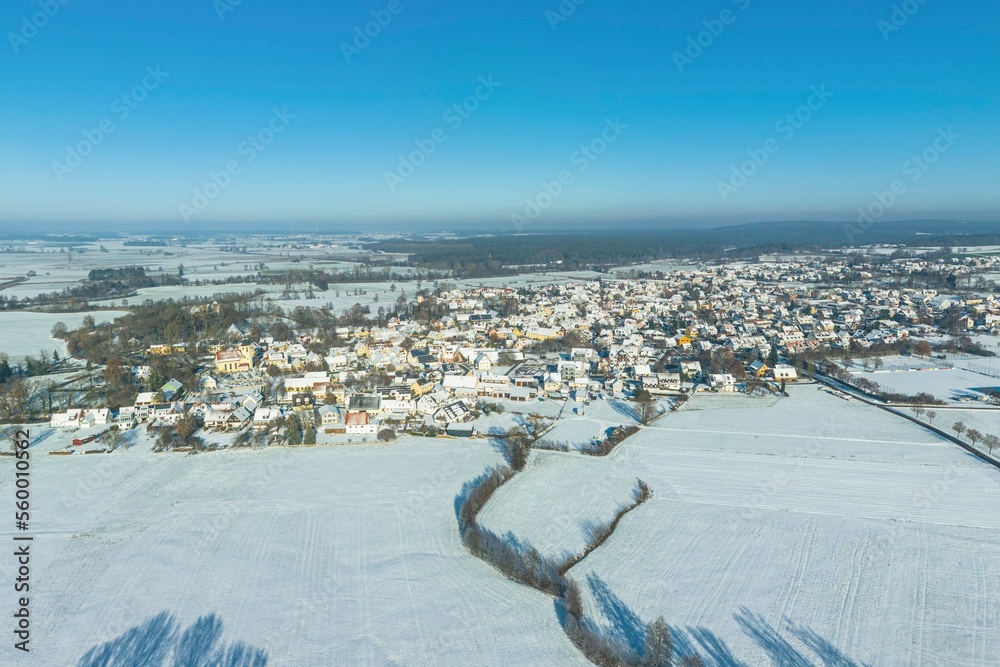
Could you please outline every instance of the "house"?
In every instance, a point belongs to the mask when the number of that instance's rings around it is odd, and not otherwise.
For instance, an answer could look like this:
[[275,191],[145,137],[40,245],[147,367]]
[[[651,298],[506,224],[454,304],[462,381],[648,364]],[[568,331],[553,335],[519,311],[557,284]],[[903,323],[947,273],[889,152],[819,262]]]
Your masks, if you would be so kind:
[[210,430],[227,431],[234,431],[240,429],[253,419],[251,413],[241,406],[233,410],[226,410],[212,409],[207,412],[204,419],[205,428]]
[[136,414],[136,410],[134,406],[125,406],[120,408],[115,418],[115,422],[119,427],[121,429],[130,429],[136,426],[139,420]]
[[461,401],[454,401],[442,407],[435,412],[433,417],[435,421],[442,422],[461,422],[466,420],[471,416],[471,412],[466,404]]
[[147,418],[150,423],[173,424],[181,420],[185,415],[185,411],[183,407],[180,403],[168,403],[166,404],[155,404],[150,406]]
[[537,390],[535,387],[527,386],[516,386],[509,389],[509,399],[516,402],[527,402],[537,398]]
[[348,434],[375,434],[377,430],[377,423],[371,422],[368,412],[362,411],[348,411],[345,418],[345,432]]
[[242,406],[252,413],[265,401],[260,391],[254,391],[246,395],[240,403]]
[[493,363],[488,355],[484,353],[479,353],[474,362],[474,367],[480,371],[488,371],[492,369]]
[[328,374],[324,372],[306,372],[303,377],[295,378],[286,378],[284,381],[284,388],[287,396],[302,393],[311,393],[318,398],[325,398],[327,390],[330,384],[330,378]]
[[775,380],[782,381],[797,381],[797,372],[795,368],[789,365],[781,364],[777,364],[772,371]]
[[329,405],[323,405],[318,409],[319,421],[322,426],[327,427],[344,424],[344,418],[341,409],[337,407]]
[[135,410],[135,415],[138,421],[143,422],[147,421],[156,397],[155,392],[140,392],[137,397],[134,404]]
[[446,374],[442,380],[442,385],[446,391],[454,395],[477,395],[478,379],[474,374]]
[[266,430],[270,428],[272,424],[282,417],[282,413],[280,409],[276,407],[259,407],[254,410],[252,423],[252,427],[256,430]]
[[81,427],[82,421],[86,414],[86,410],[80,409],[69,409],[64,412],[51,414],[50,423],[50,427],[54,428],[77,429]]
[[709,386],[716,391],[725,392],[731,392],[735,391],[735,378],[730,374],[709,374]]
[[111,413],[109,409],[103,408],[97,409],[89,409],[81,420],[81,427],[85,428],[97,426],[106,426],[111,420]]
[[681,361],[680,364],[682,377],[688,380],[698,378],[702,373],[701,362],[694,360],[688,361]]
[[382,396],[379,394],[366,395],[368,394],[355,394],[350,397],[349,401],[348,410],[352,412],[363,412],[367,414],[379,414],[382,410]]
[[678,372],[665,372],[656,374],[657,388],[666,391],[680,391],[682,384],[681,374]]
[[167,401],[172,401],[175,397],[179,395],[182,390],[183,386],[181,382],[175,379],[171,379],[162,386],[160,387],[159,391]]

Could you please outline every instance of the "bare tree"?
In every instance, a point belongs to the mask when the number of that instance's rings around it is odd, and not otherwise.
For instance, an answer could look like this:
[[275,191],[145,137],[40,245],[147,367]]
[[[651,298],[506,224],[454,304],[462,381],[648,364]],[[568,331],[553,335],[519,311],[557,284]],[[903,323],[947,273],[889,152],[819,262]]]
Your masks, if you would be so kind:
[[976,429],[969,429],[967,432],[967,437],[972,443],[974,447],[978,441],[982,439],[982,434]]
[[937,415],[936,411],[930,410],[928,411],[927,412],[927,417],[929,421],[929,422],[933,424],[933,422]]
[[958,437],[960,437],[966,431],[966,427],[962,421],[958,421],[953,424],[952,428],[955,432]]
[[663,617],[659,617],[647,626],[641,662],[641,667],[672,667],[674,663],[673,656],[674,652],[670,630]]
[[660,414],[658,406],[650,391],[643,389],[639,389],[636,393],[635,399],[639,406],[640,410],[640,417],[642,424],[647,425]]
[[526,465],[532,442],[530,436],[524,427],[519,426],[509,430],[505,435],[503,439],[504,454],[512,468],[516,471],[522,470]]

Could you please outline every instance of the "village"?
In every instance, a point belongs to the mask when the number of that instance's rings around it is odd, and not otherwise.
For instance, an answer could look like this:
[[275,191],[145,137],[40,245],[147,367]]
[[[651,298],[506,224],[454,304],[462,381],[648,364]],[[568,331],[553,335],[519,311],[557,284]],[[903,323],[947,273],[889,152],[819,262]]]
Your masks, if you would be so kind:
[[[952,367],[955,355],[990,358],[1000,326],[1000,302],[991,291],[971,289],[973,278],[996,265],[995,257],[933,260],[907,257],[869,267],[847,259],[779,259],[578,281],[424,290],[415,301],[433,301],[441,316],[422,323],[401,313],[360,325],[336,327],[337,346],[320,348],[318,330],[293,326],[290,337],[250,336],[251,324],[232,324],[220,340],[155,344],[137,352],[144,359],[183,354],[198,359],[196,382],[169,381],[151,386],[149,364],[128,364],[129,382],[142,389],[130,405],[72,405],[51,412],[50,426],[80,433],[75,445],[105,442],[112,449],[123,441],[118,434],[142,426],[172,434],[160,436],[159,448],[182,451],[235,445],[298,444],[351,444],[393,440],[402,433],[466,437],[496,433],[495,424],[481,416],[507,411],[548,423],[569,415],[585,415],[592,402],[626,405],[643,423],[673,409],[698,392],[782,395],[787,384],[816,369],[816,363],[835,359],[863,375],[897,363],[903,367],[918,359],[917,369]],[[996,403],[996,393],[987,386],[960,399]],[[945,288],[913,287],[913,276],[936,278]],[[870,389],[876,384],[860,377],[860,386]]]

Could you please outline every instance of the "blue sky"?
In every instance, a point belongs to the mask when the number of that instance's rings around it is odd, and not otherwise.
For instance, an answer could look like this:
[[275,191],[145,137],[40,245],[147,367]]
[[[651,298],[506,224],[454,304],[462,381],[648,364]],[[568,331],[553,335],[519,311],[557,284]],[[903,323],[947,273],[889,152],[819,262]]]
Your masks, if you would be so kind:
[[[906,185],[884,218],[1000,219],[999,5],[979,0],[914,0],[894,2],[861,1],[717,0],[712,2],[527,0],[486,3],[433,0],[323,1],[197,0],[151,3],[70,0],[46,2],[7,0],[0,10],[5,38],[0,46],[0,229],[132,229],[174,231],[272,226],[275,230],[480,227],[508,230],[526,220],[534,229],[794,219],[850,220],[898,179]],[[354,39],[374,17],[384,19],[366,42]],[[914,172],[910,160],[926,152],[933,161]]]

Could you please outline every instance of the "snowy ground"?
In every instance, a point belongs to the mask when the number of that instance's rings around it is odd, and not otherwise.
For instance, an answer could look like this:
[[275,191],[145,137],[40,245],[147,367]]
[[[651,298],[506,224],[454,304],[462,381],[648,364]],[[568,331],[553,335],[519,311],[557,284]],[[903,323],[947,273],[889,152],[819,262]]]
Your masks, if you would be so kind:
[[[64,341],[52,338],[51,331],[56,322],[64,322],[70,330],[81,327],[83,318],[89,313],[46,313],[15,311],[0,312],[0,351],[8,354],[12,361],[29,356],[37,357],[42,349],[50,353],[56,349],[64,358],[68,352]],[[97,323],[106,322],[127,314],[123,311],[95,311],[91,313]]]
[[538,446],[543,447],[575,451],[607,439],[610,434],[620,423],[603,421],[582,417],[570,417],[559,421],[539,439]]
[[[136,448],[107,455],[49,456],[43,453],[57,444],[51,439],[37,445],[33,462],[33,645],[29,658],[17,653],[7,641],[0,650],[0,665],[72,665],[90,646],[116,637],[161,612],[171,612],[185,627],[201,615],[216,612],[225,624],[224,641],[242,640],[269,653],[271,665],[587,665],[558,628],[551,598],[512,584],[460,546],[453,502],[463,484],[500,459],[486,441],[448,441],[414,438],[390,446],[281,448],[196,455],[154,454]],[[0,493],[12,497],[12,466],[2,466]],[[2,558],[0,574],[11,582],[13,558]],[[10,528],[5,526],[0,539],[10,540]]]
[[[1000,587],[994,575],[1000,568],[1000,473],[916,426],[853,401],[836,398],[812,386],[796,386],[788,399],[695,396],[688,405],[623,443],[607,462],[649,482],[656,498],[627,516],[609,541],[570,573],[584,587],[588,610],[627,641],[639,641],[639,624],[661,614],[679,630],[678,645],[691,644],[716,665],[851,665],[848,659],[874,665],[1000,665]],[[578,482],[567,474],[563,484],[570,489]]]
[[963,400],[978,400],[985,395],[984,388],[1000,388],[1000,362],[986,358],[958,359],[951,357],[945,360],[910,357],[885,357],[884,362],[885,366],[879,370],[863,370],[861,361],[856,361],[851,371],[857,378],[863,378],[878,383],[883,390],[910,395],[926,392],[951,404]]
[[499,490],[480,514],[480,523],[488,529],[502,535],[510,533],[519,540],[533,546],[546,556],[562,560],[582,552],[590,539],[595,526],[612,520],[617,510],[633,500],[636,481],[626,466],[594,457],[569,453],[538,451],[532,454],[525,471]]
[[[969,429],[974,429],[985,435],[993,435],[1000,436],[1000,408],[982,406],[972,409],[950,409],[936,408],[933,424],[937,427],[954,434],[952,427],[956,422],[961,422]],[[909,413],[927,423],[928,419],[926,411],[919,415],[909,409]],[[994,448],[993,452],[994,456],[1000,456],[1000,449]],[[984,445],[980,442],[977,447],[985,451]],[[968,438],[963,437],[968,443]]]

